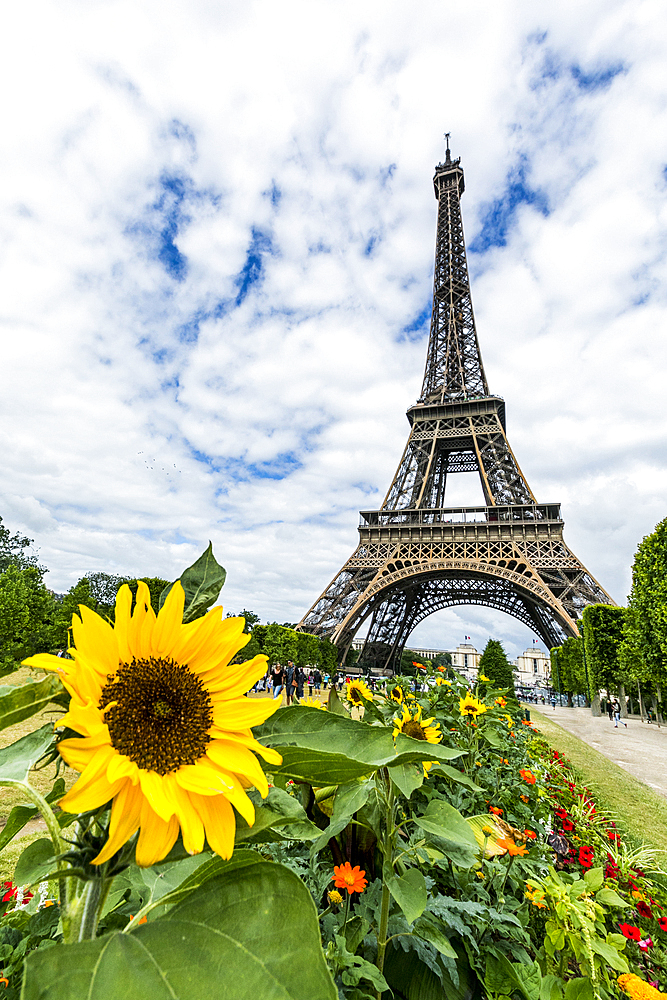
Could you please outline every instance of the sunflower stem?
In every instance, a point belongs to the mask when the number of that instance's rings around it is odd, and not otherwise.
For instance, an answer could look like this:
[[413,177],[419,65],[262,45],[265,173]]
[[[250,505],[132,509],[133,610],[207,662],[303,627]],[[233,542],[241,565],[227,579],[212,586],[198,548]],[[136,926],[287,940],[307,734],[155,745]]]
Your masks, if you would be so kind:
[[[21,783],[24,794],[38,807],[46,825],[53,844],[55,857],[63,854],[65,850],[58,821],[49,804],[43,796],[26,781]],[[58,878],[59,890],[59,902],[62,911],[67,905],[68,892],[66,879]],[[58,872],[65,871],[65,866],[62,861],[58,861]]]
[[[393,863],[394,843],[396,830],[395,821],[395,799],[393,785],[386,769],[383,769],[386,787],[385,835],[383,849],[383,878],[380,917],[377,939],[378,947],[376,966],[381,974],[383,971],[387,944],[388,942],[387,935],[390,901],[390,895],[387,878],[387,874],[393,873]],[[377,1000],[381,1000],[381,991],[377,991]]]
[[85,890],[79,901],[80,920],[77,928],[76,941],[93,940],[96,936],[97,930],[102,909],[108,895],[112,880],[100,877],[92,879],[86,883]]

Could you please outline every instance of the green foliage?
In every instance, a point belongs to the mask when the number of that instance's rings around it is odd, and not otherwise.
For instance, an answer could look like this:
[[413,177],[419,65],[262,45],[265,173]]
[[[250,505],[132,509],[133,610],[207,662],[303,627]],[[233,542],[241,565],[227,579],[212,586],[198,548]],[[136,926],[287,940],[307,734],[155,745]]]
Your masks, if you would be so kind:
[[614,690],[622,678],[621,674],[622,670],[619,658],[624,632],[625,610],[619,607],[600,604],[586,606],[583,612],[583,638],[589,675],[591,694],[600,689]]
[[560,691],[568,696],[586,694],[586,681],[583,654],[583,643],[580,637],[566,639],[561,647],[555,647],[556,653],[552,650],[552,686],[557,690],[560,683]]
[[[209,608],[215,604],[226,578],[226,570],[218,563],[213,554],[212,544],[210,541],[208,547],[197,560],[182,573],[179,579],[185,593],[185,603],[183,617],[183,623],[191,622],[204,615]],[[159,598],[160,609],[174,584],[170,582],[162,591]]]
[[318,637],[310,633],[304,632],[297,632],[297,650],[296,661],[297,665],[303,668],[308,667],[313,667],[318,664],[320,656],[320,641]]
[[252,632],[256,625],[260,624],[260,616],[251,611],[245,609],[240,612],[239,616],[245,619],[244,633]]
[[3,573],[11,566],[21,569],[32,567],[38,568],[36,557],[27,551],[34,541],[17,533],[11,535],[9,529],[3,524],[3,520],[0,516],[0,573]]
[[298,634],[293,630],[273,622],[268,627],[264,639],[262,652],[268,657],[269,666],[279,661],[284,667],[290,660],[296,661],[298,646]]
[[[309,892],[297,876],[280,865],[260,861],[242,867],[234,866],[196,889],[163,916],[126,934],[115,932],[92,941],[33,953],[27,958],[23,1000],[65,1000],[125,1000],[130,995],[158,1000],[203,1000],[224,995],[227,1000],[244,1000],[251,996],[267,1000],[336,1000],[336,991],[322,954],[317,917]],[[128,994],[128,969],[132,975],[132,991]]]
[[400,666],[398,673],[404,676],[415,676],[418,672],[417,668],[414,665],[414,663],[424,663],[423,659],[419,654],[412,650],[404,648],[401,655]]
[[635,676],[641,680],[649,680],[656,684],[663,684],[667,679],[667,518],[658,524],[654,532],[644,538],[637,549],[632,569],[632,587],[628,603],[628,611],[625,628],[625,659],[633,663],[638,670]]
[[0,576],[0,674],[11,672],[27,656],[50,650],[52,641],[52,625],[55,606],[53,596],[43,584],[40,570],[33,565],[21,568],[11,563]]
[[51,649],[67,649],[71,642],[70,632],[73,614],[79,614],[79,606],[83,605],[96,612],[100,610],[97,601],[91,592],[91,582],[87,577],[83,577],[65,594],[61,602],[56,606],[51,639]]
[[[489,639],[480,658],[478,669],[478,675],[483,675],[489,678],[490,682],[489,687],[496,689],[500,688],[509,689],[510,695],[514,695],[513,667],[508,660],[503,645],[497,640]],[[486,690],[485,684],[480,690]]]
[[63,687],[59,678],[54,674],[49,674],[45,677],[35,680],[30,680],[20,685],[6,685],[0,686],[0,730],[14,725],[27,719],[41,711],[58,696],[63,693]]

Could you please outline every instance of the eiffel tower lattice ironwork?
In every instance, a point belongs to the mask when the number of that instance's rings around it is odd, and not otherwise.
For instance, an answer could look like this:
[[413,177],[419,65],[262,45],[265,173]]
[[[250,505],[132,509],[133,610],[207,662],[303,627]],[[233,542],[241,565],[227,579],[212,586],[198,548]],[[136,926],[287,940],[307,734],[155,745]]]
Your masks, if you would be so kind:
[[[465,181],[459,158],[452,161],[448,142],[445,162],[435,167],[434,184],[438,207],[433,298],[429,343],[421,397],[407,412],[411,430],[399,466],[380,510],[361,512],[359,546],[298,625],[299,629],[331,637],[343,659],[358,628],[371,619],[360,660],[367,667],[392,668],[415,626],[433,612],[452,605],[484,605],[507,612],[529,626],[550,647],[577,633],[576,623],[587,603],[614,603],[565,543],[559,504],[538,504],[513,454],[506,435],[504,400],[489,393],[475,326],[460,205]],[[448,509],[445,505],[445,489],[451,473],[478,472],[486,506]]]

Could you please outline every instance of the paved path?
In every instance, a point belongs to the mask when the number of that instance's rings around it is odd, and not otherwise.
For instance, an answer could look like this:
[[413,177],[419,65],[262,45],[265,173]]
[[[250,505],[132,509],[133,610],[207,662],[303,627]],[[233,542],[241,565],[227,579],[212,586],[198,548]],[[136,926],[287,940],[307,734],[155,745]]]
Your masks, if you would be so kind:
[[537,710],[531,705],[526,705],[539,729],[539,714],[556,723],[588,744],[659,793],[667,798],[667,727],[644,723],[637,718],[627,718],[627,730],[620,722],[618,730],[606,715],[599,718],[592,717],[590,709],[559,707],[553,709],[541,706]]

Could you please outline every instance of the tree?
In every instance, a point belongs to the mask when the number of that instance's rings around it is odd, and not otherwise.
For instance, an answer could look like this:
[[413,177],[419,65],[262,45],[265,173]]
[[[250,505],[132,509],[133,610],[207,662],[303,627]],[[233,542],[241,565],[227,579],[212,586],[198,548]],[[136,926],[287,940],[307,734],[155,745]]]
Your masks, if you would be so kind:
[[439,666],[452,666],[452,662],[451,653],[445,652],[437,655],[433,661],[433,667],[436,668]]
[[289,661],[297,660],[298,642],[298,633],[277,623],[273,623],[268,626],[263,645],[263,653],[268,656],[269,665],[279,662],[284,665]]
[[260,623],[260,617],[251,611],[244,609],[239,616],[245,619],[245,623],[244,632],[248,633],[253,631],[254,627]]
[[[97,613],[114,621],[115,617],[115,602],[118,590],[125,583],[130,583],[131,578],[99,571],[87,573],[84,578],[88,580],[90,597],[95,601]],[[136,595],[136,585],[134,591]]]
[[572,706],[572,696],[586,693],[586,684],[583,654],[583,642],[581,638],[576,638],[569,638],[559,647],[552,651],[552,686],[568,695],[568,704]]
[[338,662],[338,648],[327,638],[320,638],[320,666],[323,672],[332,674],[337,670]]
[[[0,516],[0,573],[5,571],[10,565],[22,569],[32,566],[37,568],[37,559],[35,555],[28,553],[29,547],[33,544],[33,540],[17,533],[11,535],[9,529],[4,524]],[[44,567],[38,567],[42,573],[46,571]]]
[[64,595],[55,608],[54,618],[51,636],[51,649],[66,649],[70,644],[69,630],[71,626],[73,614],[79,614],[79,606],[84,605],[94,611],[99,612],[100,608],[96,600],[92,595],[90,581],[87,577],[83,577]]
[[583,639],[589,676],[591,698],[599,689],[615,690],[622,681],[622,670],[619,658],[624,635],[625,610],[619,607],[601,604],[588,605],[583,611],[582,622]]
[[320,639],[315,635],[305,632],[297,632],[297,649],[296,662],[298,666],[302,667],[318,665],[320,658]]
[[[514,697],[514,689],[513,666],[508,660],[502,643],[497,640],[489,639],[480,658],[478,669],[478,677],[484,676],[488,677],[490,682],[489,686],[493,688],[504,688],[509,689],[510,696]],[[486,682],[480,682],[480,689],[486,690]]]
[[657,687],[667,681],[667,518],[658,524],[654,532],[644,538],[638,547],[633,564],[632,583],[625,629],[625,658],[644,664],[643,679],[651,680]]

